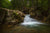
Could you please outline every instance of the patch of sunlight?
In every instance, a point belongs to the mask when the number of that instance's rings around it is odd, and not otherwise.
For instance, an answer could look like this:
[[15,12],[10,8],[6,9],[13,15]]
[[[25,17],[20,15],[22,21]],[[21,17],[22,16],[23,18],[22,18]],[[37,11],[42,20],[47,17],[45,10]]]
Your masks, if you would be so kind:
[[8,0],[10,1],[12,0]]

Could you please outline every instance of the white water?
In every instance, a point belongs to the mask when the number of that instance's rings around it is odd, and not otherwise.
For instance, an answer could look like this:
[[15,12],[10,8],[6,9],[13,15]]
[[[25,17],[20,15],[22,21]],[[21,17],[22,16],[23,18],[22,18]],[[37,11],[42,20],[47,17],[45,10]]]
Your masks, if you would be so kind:
[[25,26],[32,25],[30,26],[34,25],[32,26],[38,26],[40,24],[45,24],[38,21],[35,19],[33,19],[29,17],[31,15],[26,15],[24,19],[24,22],[20,24]]

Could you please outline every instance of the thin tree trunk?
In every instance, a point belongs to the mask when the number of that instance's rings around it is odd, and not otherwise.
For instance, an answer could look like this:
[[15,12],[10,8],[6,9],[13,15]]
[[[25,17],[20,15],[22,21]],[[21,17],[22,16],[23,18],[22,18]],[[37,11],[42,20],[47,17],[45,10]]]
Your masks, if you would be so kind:
[[50,11],[50,0],[48,0],[48,11]]

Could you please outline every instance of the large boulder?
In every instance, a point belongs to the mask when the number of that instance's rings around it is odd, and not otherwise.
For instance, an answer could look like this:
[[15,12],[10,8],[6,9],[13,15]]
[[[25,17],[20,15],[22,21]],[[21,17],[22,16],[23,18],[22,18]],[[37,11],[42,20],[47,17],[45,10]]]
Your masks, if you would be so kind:
[[12,25],[21,23],[22,22],[23,22],[25,15],[25,14],[18,10],[11,10],[7,9],[3,8],[5,9],[0,9],[0,13],[1,15],[0,16],[1,20],[0,18],[1,23],[0,21],[1,25],[2,23],[5,24],[12,24]]
[[[18,10],[10,10],[8,14],[8,16],[6,20],[8,21],[8,24],[18,24],[24,21],[25,14]],[[6,22],[6,24],[7,24],[7,23]]]

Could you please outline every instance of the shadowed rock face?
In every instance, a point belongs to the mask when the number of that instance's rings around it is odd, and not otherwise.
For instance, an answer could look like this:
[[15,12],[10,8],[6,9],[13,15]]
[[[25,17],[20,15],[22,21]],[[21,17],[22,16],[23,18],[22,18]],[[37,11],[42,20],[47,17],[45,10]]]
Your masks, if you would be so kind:
[[24,8],[22,11],[23,13],[28,14],[29,14],[29,8]]
[[8,11],[3,8],[0,8],[0,24],[3,23],[5,22],[3,22],[7,12]]
[[45,23],[50,23],[50,16],[49,11],[42,10],[38,9],[40,10],[35,10],[31,9],[30,12],[31,17],[41,21]]
[[18,10],[11,10],[3,8],[0,8],[0,24],[13,24],[11,25],[16,24],[23,22],[25,14],[21,12]]

